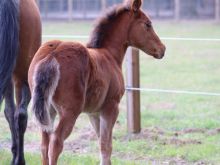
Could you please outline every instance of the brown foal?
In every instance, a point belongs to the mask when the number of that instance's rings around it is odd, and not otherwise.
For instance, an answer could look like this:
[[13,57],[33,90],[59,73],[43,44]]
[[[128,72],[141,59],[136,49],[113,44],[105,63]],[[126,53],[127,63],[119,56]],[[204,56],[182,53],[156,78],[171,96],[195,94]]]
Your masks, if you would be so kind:
[[[91,36],[90,40],[86,46],[76,42],[64,42],[56,40],[45,43],[37,52],[31,64],[29,71],[29,83],[32,94],[32,109],[38,122],[42,129],[42,159],[44,165],[53,165],[57,164],[58,157],[62,151],[64,141],[70,134],[77,118],[81,112],[87,113],[99,139],[100,143],[101,157],[101,165],[111,165],[112,139],[112,130],[119,112],[118,106],[125,89],[122,72],[122,64],[127,46],[133,46],[140,49],[158,59],[160,59],[164,56],[165,48],[156,34],[153,29],[149,17],[145,15],[140,8],[142,3],[141,0],[133,0],[117,6],[108,12],[104,17],[100,19]],[[60,118],[57,126],[54,129],[53,123],[57,112]]]

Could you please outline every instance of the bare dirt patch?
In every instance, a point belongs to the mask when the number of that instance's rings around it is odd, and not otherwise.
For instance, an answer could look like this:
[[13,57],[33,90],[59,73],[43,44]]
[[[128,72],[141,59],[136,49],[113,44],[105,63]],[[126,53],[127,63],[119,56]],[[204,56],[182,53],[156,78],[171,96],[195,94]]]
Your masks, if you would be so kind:
[[181,135],[198,133],[203,134],[204,134],[207,136],[212,136],[218,134],[220,134],[220,128],[212,129],[212,130],[196,128],[190,128],[186,129],[176,132],[170,132],[157,127],[153,127],[151,128],[147,128],[142,130],[141,133],[127,135],[121,138],[121,142],[122,141],[139,140],[144,139],[148,140],[157,141],[162,144],[167,145],[175,145],[179,146],[193,144],[202,144],[202,141],[199,139],[190,139],[192,138],[183,139],[180,137]]

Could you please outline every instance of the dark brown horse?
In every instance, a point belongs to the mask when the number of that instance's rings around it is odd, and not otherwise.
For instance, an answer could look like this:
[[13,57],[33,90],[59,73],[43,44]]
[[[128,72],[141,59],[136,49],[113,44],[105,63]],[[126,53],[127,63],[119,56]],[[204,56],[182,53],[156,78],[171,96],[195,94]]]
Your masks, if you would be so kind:
[[[163,58],[165,51],[165,47],[160,40],[154,31],[150,19],[140,10],[141,0],[135,0],[115,7],[99,21],[92,34],[89,43],[85,46],[76,42],[50,41],[43,45],[36,54],[30,66],[28,78],[32,94],[32,109],[38,122],[42,129],[42,157],[44,165],[53,165],[57,164],[58,157],[62,151],[64,141],[70,134],[77,118],[81,112],[87,113],[100,141],[101,159],[101,165],[107,165],[111,164],[112,140],[112,130],[119,112],[118,106],[125,89],[122,73],[122,64],[125,52],[128,46],[133,46],[140,49],[158,59]],[[57,126],[53,129],[53,123],[57,112],[60,118]]]
[[[13,157],[12,164],[21,165],[25,164],[23,148],[24,134],[26,129],[27,121],[27,106],[29,102],[30,98],[30,92],[27,80],[28,70],[31,61],[38,48],[40,47],[41,41],[41,23],[38,10],[36,5],[35,0],[0,0],[0,105],[4,98],[5,101],[5,115],[10,127],[12,138],[12,149]],[[15,106],[14,99],[14,88],[15,86],[16,102]]]

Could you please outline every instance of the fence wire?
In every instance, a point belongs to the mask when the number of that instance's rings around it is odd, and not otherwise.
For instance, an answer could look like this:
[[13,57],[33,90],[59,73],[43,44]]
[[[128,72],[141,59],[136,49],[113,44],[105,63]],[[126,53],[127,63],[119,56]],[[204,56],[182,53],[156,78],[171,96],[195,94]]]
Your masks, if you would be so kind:
[[[129,91],[137,91],[146,92],[163,93],[180,94],[194,95],[211,96],[220,96],[220,93],[216,92],[211,92],[197,91],[183,90],[165,89],[147,88],[140,88],[130,87],[126,87],[126,90]],[[220,38],[190,38],[172,37],[161,37],[162,40],[168,40],[185,41],[201,41],[216,42],[220,42]],[[86,35],[43,35],[43,38],[53,38],[70,39],[87,39],[90,37]]]
[[[160,37],[160,39],[165,40],[169,40],[184,41],[203,41],[216,42],[220,42],[220,38],[199,38],[183,37]],[[43,38],[53,38],[68,39],[87,39],[90,37],[86,35],[43,35]]]

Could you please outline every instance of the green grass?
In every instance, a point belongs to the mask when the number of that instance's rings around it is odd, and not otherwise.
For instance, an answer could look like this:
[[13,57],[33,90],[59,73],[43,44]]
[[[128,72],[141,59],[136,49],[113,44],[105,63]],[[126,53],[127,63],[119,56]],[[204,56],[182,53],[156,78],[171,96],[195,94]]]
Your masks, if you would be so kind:
[[[216,96],[206,96],[177,94],[151,93],[141,92],[141,115],[142,133],[139,135],[127,135],[126,130],[126,102],[124,97],[120,106],[121,111],[113,135],[113,150],[112,159],[114,165],[159,164],[166,162],[176,164],[182,161],[186,164],[192,164],[202,162],[206,164],[220,164],[220,133],[215,129],[220,128],[220,97]],[[220,49],[219,42],[191,41],[164,41],[167,48],[166,57],[162,60],[156,60],[142,52],[140,57],[141,87],[154,88],[186,90],[212,92],[220,92],[220,59],[219,61]],[[91,128],[87,117],[84,113],[77,121],[76,125],[71,135],[66,142],[66,147],[59,160],[60,165],[98,164],[99,160],[99,150],[96,139],[86,136],[94,133],[90,131]],[[211,22],[163,22],[154,22],[154,26],[160,37],[183,37],[220,38],[220,34],[219,25]],[[91,22],[75,22],[71,23],[59,22],[43,22],[43,34],[70,35],[89,35],[92,28]],[[25,136],[25,156],[28,164],[33,165],[40,164],[40,133],[29,119],[29,126]],[[2,111],[0,117],[1,126],[0,129],[0,164],[9,164],[11,157],[8,145],[10,142],[10,134]],[[181,133],[189,129],[202,130],[202,132],[196,131]],[[74,39],[86,44],[86,39]]]

